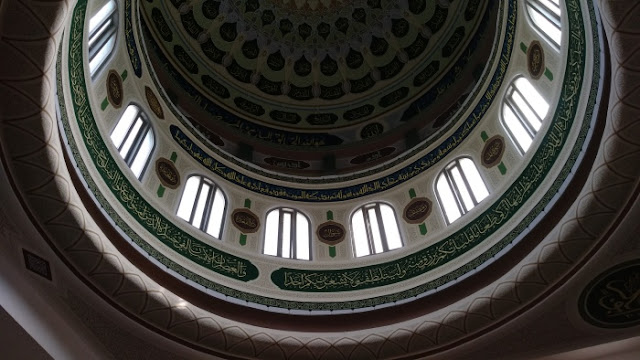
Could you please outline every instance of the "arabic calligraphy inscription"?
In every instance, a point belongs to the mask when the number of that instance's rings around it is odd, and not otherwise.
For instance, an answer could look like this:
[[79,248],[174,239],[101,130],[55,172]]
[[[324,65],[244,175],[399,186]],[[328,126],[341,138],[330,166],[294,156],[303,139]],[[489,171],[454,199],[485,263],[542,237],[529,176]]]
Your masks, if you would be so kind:
[[623,328],[635,326],[640,324],[640,260],[634,260],[616,266],[604,272],[591,282],[584,290],[579,300],[580,312],[584,319],[595,326],[607,328]]

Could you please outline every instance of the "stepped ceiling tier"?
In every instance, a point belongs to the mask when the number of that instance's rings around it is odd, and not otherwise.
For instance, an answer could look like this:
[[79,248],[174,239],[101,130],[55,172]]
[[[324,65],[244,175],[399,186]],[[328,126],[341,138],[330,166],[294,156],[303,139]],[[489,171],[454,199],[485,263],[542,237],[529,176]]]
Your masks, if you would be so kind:
[[234,1],[140,1],[141,25],[147,52],[160,82],[168,97],[213,147],[252,166],[293,175],[310,176],[351,173],[374,168],[425,146],[451,127],[481,80],[495,50],[499,6],[488,0],[459,1],[323,0],[310,1],[264,0]]

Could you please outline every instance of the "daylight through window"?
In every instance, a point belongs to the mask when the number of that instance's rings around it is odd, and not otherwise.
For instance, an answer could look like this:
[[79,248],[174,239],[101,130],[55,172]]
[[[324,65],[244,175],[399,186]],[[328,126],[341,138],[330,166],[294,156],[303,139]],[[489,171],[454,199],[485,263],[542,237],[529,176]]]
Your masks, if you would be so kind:
[[226,207],[226,200],[224,195],[214,182],[207,178],[197,175],[193,175],[188,178],[186,183],[178,209],[177,216],[185,220],[195,227],[203,231],[216,238],[220,239]]
[[394,210],[387,204],[377,202],[368,204],[358,209],[352,216],[351,223],[355,257],[358,257],[381,253],[399,248],[403,246]]
[[540,129],[543,121],[549,110],[549,105],[541,95],[527,79],[523,77],[518,77],[509,87],[505,95],[502,118],[504,124],[511,136],[514,140],[520,152],[523,154],[528,150],[532,143],[534,138]]
[[531,0],[526,2],[527,11],[535,27],[545,35],[557,49],[559,49],[562,37],[561,24],[561,10],[559,0]]
[[136,177],[140,180],[148,163],[155,144],[155,138],[149,122],[146,116],[137,105],[129,105],[118,122],[111,134],[111,139],[121,155]]
[[89,21],[88,50],[89,48],[89,68],[92,78],[102,66],[115,47],[117,28],[117,11],[115,0],[109,0]]
[[264,244],[264,254],[286,258],[305,260],[311,260],[310,241],[310,223],[307,217],[299,211],[289,208],[278,208],[271,211],[267,214],[266,221]]
[[459,158],[448,164],[438,177],[436,184],[436,191],[443,211],[448,224],[453,222],[469,211],[489,195],[487,188],[478,171],[473,161],[469,158]]

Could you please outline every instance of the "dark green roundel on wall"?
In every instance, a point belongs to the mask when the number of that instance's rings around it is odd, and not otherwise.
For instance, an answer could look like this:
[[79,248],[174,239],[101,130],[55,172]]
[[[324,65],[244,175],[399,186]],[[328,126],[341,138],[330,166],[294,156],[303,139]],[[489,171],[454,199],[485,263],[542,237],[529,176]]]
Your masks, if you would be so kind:
[[580,297],[579,304],[580,313],[586,321],[598,327],[609,328],[626,328],[640,325],[640,258],[613,267],[598,276],[584,289]]

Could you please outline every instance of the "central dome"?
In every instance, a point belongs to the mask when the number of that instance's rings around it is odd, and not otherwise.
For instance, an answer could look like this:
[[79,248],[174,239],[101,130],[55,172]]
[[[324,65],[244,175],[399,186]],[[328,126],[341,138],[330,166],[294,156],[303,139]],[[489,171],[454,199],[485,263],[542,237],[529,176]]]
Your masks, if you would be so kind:
[[479,81],[490,58],[495,35],[497,8],[485,0],[464,2],[392,1],[379,0],[353,1],[330,0],[286,1],[251,0],[242,2],[208,0],[194,3],[175,0],[170,2],[141,2],[145,40],[161,85],[182,114],[216,149],[253,167],[308,177],[351,173],[378,166],[423,143],[451,123]]

